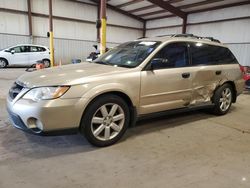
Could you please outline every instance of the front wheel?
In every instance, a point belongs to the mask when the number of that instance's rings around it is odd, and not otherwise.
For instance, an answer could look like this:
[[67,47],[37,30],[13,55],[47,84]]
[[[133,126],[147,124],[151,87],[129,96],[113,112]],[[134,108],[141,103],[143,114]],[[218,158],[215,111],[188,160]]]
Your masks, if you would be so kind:
[[224,84],[215,91],[214,98],[214,103],[215,105],[213,109],[213,113],[217,115],[222,115],[226,114],[229,110],[232,104],[233,96],[233,90],[231,85],[229,84]]
[[92,144],[96,146],[102,147],[111,145],[118,141],[122,137],[125,132],[127,128],[129,123],[130,115],[128,106],[124,100],[118,96],[114,95],[106,95],[99,97],[92,102],[86,110],[83,116],[80,129],[84,134],[88,141]]

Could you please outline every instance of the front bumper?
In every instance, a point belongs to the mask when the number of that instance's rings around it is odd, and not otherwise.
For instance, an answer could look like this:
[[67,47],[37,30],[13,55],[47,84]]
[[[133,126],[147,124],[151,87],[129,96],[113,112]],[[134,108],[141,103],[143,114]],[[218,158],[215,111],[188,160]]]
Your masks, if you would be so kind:
[[83,114],[84,104],[86,99],[82,98],[70,99],[63,99],[45,100],[36,102],[29,100],[24,99],[12,100],[9,96],[7,99],[7,109],[10,119],[12,123],[16,128],[21,129],[25,131],[34,133],[39,134],[49,132],[72,129],[78,129],[81,121],[82,114]]

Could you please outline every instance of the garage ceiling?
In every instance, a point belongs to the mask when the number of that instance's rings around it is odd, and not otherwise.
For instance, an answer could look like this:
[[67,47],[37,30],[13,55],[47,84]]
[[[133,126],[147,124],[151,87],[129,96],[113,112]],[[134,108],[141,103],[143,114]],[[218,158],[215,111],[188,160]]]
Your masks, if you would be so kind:
[[[107,0],[107,3],[110,8],[112,7],[121,11],[121,13],[125,13],[137,18],[140,20],[151,20],[170,17],[177,16],[184,18],[186,14],[206,11],[219,9],[236,6],[250,4],[250,0]],[[90,0],[98,4],[99,0]]]

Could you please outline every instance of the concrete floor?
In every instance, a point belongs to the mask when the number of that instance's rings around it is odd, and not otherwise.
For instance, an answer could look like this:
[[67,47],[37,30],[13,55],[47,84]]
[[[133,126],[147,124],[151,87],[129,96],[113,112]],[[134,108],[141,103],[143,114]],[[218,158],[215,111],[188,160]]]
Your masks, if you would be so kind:
[[0,73],[0,188],[39,188],[47,187],[51,188],[58,187],[62,188],[77,187],[91,188],[98,187],[136,187],[151,188],[155,187],[188,188],[212,188],[229,188],[250,187],[250,113],[250,94],[246,92],[238,98],[238,103],[234,104],[229,114],[221,118],[198,111],[138,122],[136,127],[130,128],[122,141],[110,147],[104,148],[96,148],[88,144],[84,137],[77,135],[46,137],[42,137],[28,134],[14,128],[9,123],[5,109],[5,98],[9,87],[18,76],[24,73],[24,69],[2,69]]

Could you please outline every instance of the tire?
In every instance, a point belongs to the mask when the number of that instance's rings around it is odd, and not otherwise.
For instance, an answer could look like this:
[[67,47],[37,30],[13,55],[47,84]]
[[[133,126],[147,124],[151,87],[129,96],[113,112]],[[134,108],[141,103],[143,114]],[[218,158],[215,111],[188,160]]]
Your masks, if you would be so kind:
[[114,95],[103,95],[95,99],[90,104],[87,108],[82,118],[80,129],[81,133],[84,133],[85,137],[91,144],[95,146],[102,147],[108,146],[113,144],[120,140],[127,128],[129,124],[130,117],[129,108],[125,101],[121,97]]
[[45,59],[42,61],[45,67],[45,68],[49,68],[51,65],[50,60],[46,59]]
[[226,83],[218,88],[215,92],[213,98],[214,106],[212,110],[213,114],[218,115],[223,115],[227,113],[229,111],[232,104],[234,92],[232,87],[231,85]]
[[7,60],[2,58],[0,58],[0,68],[6,68],[8,64]]

